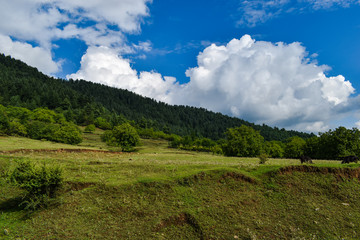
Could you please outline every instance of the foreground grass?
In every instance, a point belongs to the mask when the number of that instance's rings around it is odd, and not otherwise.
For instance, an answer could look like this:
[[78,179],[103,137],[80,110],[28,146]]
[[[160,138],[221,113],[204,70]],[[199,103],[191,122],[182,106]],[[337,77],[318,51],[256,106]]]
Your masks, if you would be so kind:
[[[0,155],[0,174],[13,167],[16,159],[30,159],[36,162],[60,165],[64,170],[66,183],[59,199],[59,203],[49,208],[30,213],[18,208],[21,192],[7,184],[2,176],[0,183],[0,239],[14,239],[21,237],[27,239],[237,239],[360,239],[360,187],[358,165],[341,166],[338,161],[316,161],[313,167],[301,167],[298,160],[271,159],[264,165],[259,165],[257,158],[230,158],[204,153],[189,152],[169,149],[165,141],[155,140],[143,140],[143,145],[134,153],[90,152],[11,152]],[[100,149],[105,147],[97,144],[97,134],[88,137],[87,147]],[[47,149],[40,140],[36,145],[40,149]],[[11,150],[0,144],[0,151]],[[10,233],[6,237],[3,233],[4,228]]]

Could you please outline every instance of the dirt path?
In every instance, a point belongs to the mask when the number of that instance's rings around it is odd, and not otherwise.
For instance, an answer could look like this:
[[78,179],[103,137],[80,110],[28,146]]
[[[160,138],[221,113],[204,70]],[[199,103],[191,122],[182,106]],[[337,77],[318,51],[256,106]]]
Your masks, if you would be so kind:
[[115,152],[102,150],[86,149],[65,149],[61,148],[59,149],[19,149],[7,151],[0,151],[0,154],[22,153],[40,153],[47,152],[51,153],[55,152],[63,153],[61,152],[76,153],[81,153],[92,152],[101,153],[120,154],[124,152]]

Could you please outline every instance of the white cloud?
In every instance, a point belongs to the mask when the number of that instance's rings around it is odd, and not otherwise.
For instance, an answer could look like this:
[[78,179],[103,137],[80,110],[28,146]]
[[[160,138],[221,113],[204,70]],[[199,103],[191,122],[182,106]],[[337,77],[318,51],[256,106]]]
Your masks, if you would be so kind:
[[13,58],[20,59],[29,65],[38,68],[42,73],[50,74],[58,72],[60,68],[60,63],[54,62],[52,59],[51,53],[50,51],[40,47],[33,47],[29,44],[16,41],[13,41],[9,36],[4,36],[0,34],[0,51],[6,55],[11,55]]
[[261,24],[269,20],[277,17],[283,14],[292,13],[296,13],[298,14],[307,11],[314,11],[323,9],[342,8],[350,7],[352,5],[360,3],[360,1],[356,0],[298,0],[294,1],[288,0],[255,0],[251,1],[245,0],[241,0],[239,8],[241,18],[237,22],[238,25],[244,25],[249,27],[253,27],[259,24]]
[[[20,48],[16,52],[18,57],[22,60],[28,60],[33,57],[29,55],[29,48],[42,49],[47,52],[44,59],[48,60],[49,52],[53,49],[52,41],[60,39],[67,39],[76,38],[82,40],[89,46],[106,46],[114,48],[119,52],[126,53],[134,52],[134,49],[145,51],[149,49],[150,43],[144,42],[134,46],[127,44],[124,33],[136,33],[140,31],[140,26],[143,18],[149,15],[147,4],[152,2],[152,0],[109,0],[105,1],[97,0],[86,1],[80,0],[58,0],[54,1],[44,0],[12,0],[10,1],[2,1],[0,11],[0,34],[24,42],[31,42],[35,44]],[[53,72],[52,68],[44,72]],[[10,48],[14,45],[10,45],[5,48]],[[41,48],[36,48],[37,44]],[[14,53],[15,51],[11,51],[10,54]],[[53,63],[50,57],[50,63]]]
[[355,127],[359,129],[360,129],[360,121],[359,121],[355,123]]
[[344,76],[326,77],[324,71],[329,68],[325,66],[319,66],[307,60],[307,54],[304,47],[299,43],[286,44],[282,43],[273,44],[269,42],[255,42],[248,34],[239,39],[234,39],[225,46],[217,46],[213,44],[198,55],[198,67],[190,69],[186,72],[191,81],[178,93],[172,93],[171,98],[172,103],[194,105],[225,113],[258,123],[262,123],[301,130],[307,129],[312,131],[325,129],[330,118],[335,118],[341,106],[347,104],[348,100],[354,89],[349,81],[344,80]]
[[128,60],[123,58],[115,51],[106,47],[90,47],[82,58],[81,63],[81,68],[77,73],[66,76],[67,78],[78,79],[84,79],[93,82],[100,83],[106,85],[129,90],[144,96],[150,97],[162,101],[167,102],[169,101],[168,96],[170,92],[176,92],[179,86],[175,81],[177,80],[172,77],[162,77],[161,74],[154,72],[142,72],[138,73],[136,70],[132,69]]
[[59,0],[56,5],[62,9],[69,11],[71,14],[84,19],[88,18],[97,22],[107,22],[118,26],[122,31],[129,32],[135,32],[140,30],[141,17],[148,16],[148,9],[146,4],[152,2],[152,0],[109,0],[105,1],[97,0],[90,1],[76,0]]
[[[138,32],[140,28],[141,19],[149,15],[147,4],[152,0],[109,0],[105,1],[97,0],[88,1],[76,0],[59,0],[55,1],[41,0],[35,0],[31,1],[25,0],[14,0],[10,1],[3,1],[0,10],[0,33],[11,36],[24,40],[29,40],[36,41],[42,45],[49,45],[50,40],[62,37],[70,37],[77,36],[84,40],[91,34],[105,37],[109,36],[110,38],[117,37],[110,42],[113,44],[117,41],[121,40],[121,36],[117,36],[116,32],[109,27],[111,25],[118,27],[120,31],[129,33]],[[77,26],[79,23],[83,24],[88,21],[87,27],[82,28]],[[94,42],[93,44],[103,44],[103,40],[100,39],[99,43]]]
[[357,0],[304,0],[307,2],[315,9],[325,9],[330,8],[335,6],[344,7],[349,7],[351,4],[358,3],[360,2]]

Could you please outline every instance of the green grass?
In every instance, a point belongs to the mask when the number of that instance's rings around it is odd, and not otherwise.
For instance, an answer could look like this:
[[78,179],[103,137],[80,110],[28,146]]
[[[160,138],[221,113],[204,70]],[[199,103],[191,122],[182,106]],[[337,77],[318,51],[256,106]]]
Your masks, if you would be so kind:
[[[177,239],[360,239],[360,199],[359,164],[340,165],[339,161],[317,161],[309,167],[301,167],[300,160],[280,159],[271,159],[260,166],[258,158],[245,158],[227,157],[203,153],[183,151],[167,148],[167,141],[143,139],[142,144],[134,153],[88,152],[6,152],[0,155],[0,239]],[[30,159],[35,162],[60,165],[64,170],[66,184],[59,197],[57,205],[30,213],[17,207],[22,193],[19,189],[14,188],[5,181],[5,172],[15,166],[15,159]],[[100,130],[92,134],[84,134],[86,140],[79,146],[72,146],[12,137],[0,139],[0,152],[24,148],[33,149],[76,148],[107,149],[105,145],[99,141]],[[4,228],[9,232],[9,236],[4,236]]]

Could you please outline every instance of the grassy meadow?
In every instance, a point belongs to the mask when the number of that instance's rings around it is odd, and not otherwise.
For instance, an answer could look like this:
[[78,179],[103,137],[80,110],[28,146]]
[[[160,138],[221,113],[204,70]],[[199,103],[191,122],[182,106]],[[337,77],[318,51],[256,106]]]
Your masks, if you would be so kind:
[[[329,161],[315,160],[313,165],[301,165],[299,160],[283,159],[270,159],[264,164],[259,164],[258,158],[245,158],[227,157],[205,153],[192,152],[168,148],[168,143],[163,140],[142,139],[142,143],[134,153],[122,153],[108,147],[100,141],[101,130],[94,133],[84,133],[84,141],[77,146],[13,137],[0,137],[0,239],[254,239],[360,239],[360,175],[359,164],[341,165],[339,161]],[[63,170],[65,182],[56,202],[48,208],[30,212],[23,209],[18,206],[21,201],[22,191],[10,185],[5,178],[7,172],[15,167],[17,160],[28,159],[39,164],[59,165]]]

